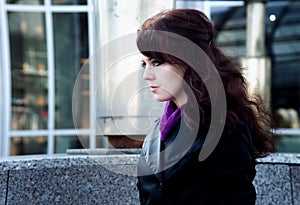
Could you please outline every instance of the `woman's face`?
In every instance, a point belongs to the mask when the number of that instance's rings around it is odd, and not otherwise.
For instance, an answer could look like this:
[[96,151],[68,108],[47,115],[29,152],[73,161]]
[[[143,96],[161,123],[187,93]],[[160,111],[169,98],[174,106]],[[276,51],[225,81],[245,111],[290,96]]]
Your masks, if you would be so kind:
[[173,65],[165,62],[159,62],[158,60],[146,57],[142,55],[142,67],[145,68],[143,78],[148,81],[149,86],[150,90],[154,95],[155,98],[159,101],[166,101],[171,100],[175,102],[179,106],[185,104],[187,100],[187,96],[184,90],[184,79],[183,81],[184,72]]

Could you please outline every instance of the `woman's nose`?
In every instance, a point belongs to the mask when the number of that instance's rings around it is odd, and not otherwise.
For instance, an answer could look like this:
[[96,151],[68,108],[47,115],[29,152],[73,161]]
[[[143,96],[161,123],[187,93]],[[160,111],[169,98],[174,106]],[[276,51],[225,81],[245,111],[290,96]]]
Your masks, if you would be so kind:
[[144,71],[143,78],[145,80],[154,80],[155,79],[155,75],[152,69],[150,69],[147,65]]

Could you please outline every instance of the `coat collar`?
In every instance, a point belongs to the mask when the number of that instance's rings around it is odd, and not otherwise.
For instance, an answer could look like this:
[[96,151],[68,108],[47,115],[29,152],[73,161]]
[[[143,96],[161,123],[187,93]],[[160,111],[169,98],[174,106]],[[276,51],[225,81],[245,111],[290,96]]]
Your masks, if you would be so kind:
[[171,132],[168,140],[165,144],[167,145],[164,150],[163,142],[160,139],[159,125],[159,121],[156,121],[156,123],[151,131],[147,136],[144,141],[143,148],[142,157],[144,157],[147,164],[152,172],[152,174],[161,172],[169,168],[174,165],[187,154],[187,152],[191,150],[195,140],[197,137],[197,133],[192,133],[189,129],[184,122],[178,122],[174,128]]

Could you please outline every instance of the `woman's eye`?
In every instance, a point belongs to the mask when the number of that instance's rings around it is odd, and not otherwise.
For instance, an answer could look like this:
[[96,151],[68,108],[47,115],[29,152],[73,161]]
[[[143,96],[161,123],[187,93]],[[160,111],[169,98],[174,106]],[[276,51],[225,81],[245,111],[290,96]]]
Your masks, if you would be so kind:
[[157,60],[153,60],[152,63],[154,67],[157,66],[162,65],[160,64],[162,63]]
[[143,60],[141,63],[141,68],[146,68],[146,64]]

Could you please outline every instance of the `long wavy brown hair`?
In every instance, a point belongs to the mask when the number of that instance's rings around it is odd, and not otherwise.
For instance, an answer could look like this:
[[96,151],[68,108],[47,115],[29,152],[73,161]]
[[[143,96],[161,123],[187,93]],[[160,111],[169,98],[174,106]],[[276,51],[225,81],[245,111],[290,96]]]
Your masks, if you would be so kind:
[[[190,88],[186,90],[188,96],[192,96],[197,99],[197,104],[200,114],[200,127],[209,127],[211,120],[211,104],[209,94],[203,81],[198,74],[197,69],[201,68],[192,68],[180,59],[176,57],[163,52],[157,52],[152,49],[147,50],[147,47],[151,47],[151,37],[145,31],[164,31],[173,33],[188,39],[198,46],[204,51],[216,68],[221,79],[224,87],[226,97],[227,107],[225,131],[234,129],[239,122],[242,122],[248,126],[253,136],[253,151],[256,157],[260,157],[265,156],[269,153],[274,151],[274,147],[272,139],[272,135],[270,125],[271,118],[268,110],[265,106],[260,96],[256,94],[249,95],[246,81],[242,74],[242,69],[233,58],[226,56],[217,46],[214,40],[214,32],[213,25],[206,15],[200,11],[192,9],[175,9],[162,12],[148,19],[142,24],[141,28],[138,32],[137,45],[142,54],[146,56],[163,62],[167,62],[175,65],[179,68],[185,71],[184,79]],[[191,104],[189,108],[185,110],[187,115],[192,116],[194,112],[195,107]],[[166,39],[161,39],[160,46],[163,46]],[[217,84],[215,89],[218,89]]]

